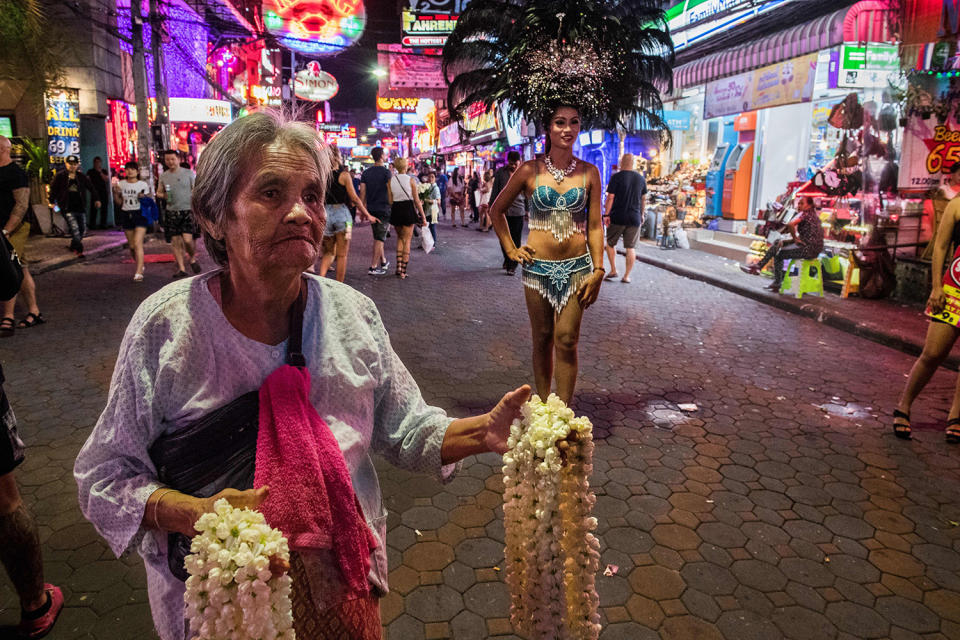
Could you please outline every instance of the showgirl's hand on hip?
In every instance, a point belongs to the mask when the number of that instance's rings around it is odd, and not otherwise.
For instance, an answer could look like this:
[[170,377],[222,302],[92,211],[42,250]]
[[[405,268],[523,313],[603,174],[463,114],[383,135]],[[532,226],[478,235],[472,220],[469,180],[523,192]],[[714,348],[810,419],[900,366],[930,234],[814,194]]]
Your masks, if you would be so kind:
[[530,398],[532,388],[528,385],[524,385],[506,394],[488,415],[488,420],[484,442],[490,451],[502,454],[508,450],[507,443],[513,421],[522,417],[521,410],[524,403]]
[[530,264],[533,262],[536,251],[527,245],[523,245],[509,253],[509,257],[512,261],[524,264]]
[[586,309],[596,301],[598,297],[600,288],[603,281],[603,272],[599,271],[594,271],[590,278],[584,281],[576,292],[581,308]]

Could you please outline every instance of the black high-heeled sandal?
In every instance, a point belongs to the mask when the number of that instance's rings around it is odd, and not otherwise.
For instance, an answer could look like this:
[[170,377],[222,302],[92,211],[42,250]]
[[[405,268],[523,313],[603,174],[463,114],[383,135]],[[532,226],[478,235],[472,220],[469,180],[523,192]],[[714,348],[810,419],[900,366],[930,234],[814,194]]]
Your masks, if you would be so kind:
[[[893,410],[893,416],[895,421],[893,427],[895,436],[902,439],[908,440],[912,439],[912,429],[910,423],[910,419],[909,415],[897,409]],[[905,420],[906,424],[896,422],[897,419]]]
[[946,430],[946,442],[949,444],[960,444],[960,418],[954,418],[949,420],[948,419]]

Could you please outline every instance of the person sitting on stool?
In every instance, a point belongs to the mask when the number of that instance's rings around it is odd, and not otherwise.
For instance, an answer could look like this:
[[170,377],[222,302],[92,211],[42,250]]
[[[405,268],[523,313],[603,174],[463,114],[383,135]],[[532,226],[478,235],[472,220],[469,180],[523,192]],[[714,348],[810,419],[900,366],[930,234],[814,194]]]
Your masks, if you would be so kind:
[[774,282],[767,288],[772,291],[779,292],[785,275],[784,271],[783,262],[790,259],[813,259],[819,256],[823,248],[823,231],[818,213],[812,197],[804,196],[798,199],[796,206],[800,214],[794,220],[787,224],[786,228],[792,236],[792,241],[787,243],[778,241],[772,245],[758,263],[747,267],[741,267],[745,272],[757,275],[771,258],[774,262]]

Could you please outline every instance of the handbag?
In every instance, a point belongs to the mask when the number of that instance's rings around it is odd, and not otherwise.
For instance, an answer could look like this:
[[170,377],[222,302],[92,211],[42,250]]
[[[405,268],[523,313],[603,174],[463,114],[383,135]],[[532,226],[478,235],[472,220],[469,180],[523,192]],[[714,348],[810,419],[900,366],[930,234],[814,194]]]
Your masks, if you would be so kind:
[[2,242],[0,242],[0,300],[6,301],[12,299],[19,293],[23,279],[23,267],[20,259],[6,235],[2,235]]
[[[182,430],[161,436],[149,448],[148,453],[156,469],[159,482],[184,493],[206,498],[228,488],[240,490],[252,489],[254,483],[256,450],[259,428],[259,390],[253,390],[203,416]],[[290,333],[286,363],[293,366],[307,366],[302,351],[302,332],[307,290],[303,288],[290,313]],[[188,575],[184,565],[185,558],[190,553],[191,539],[179,533],[170,532],[167,536],[167,562],[172,575],[185,582]]]

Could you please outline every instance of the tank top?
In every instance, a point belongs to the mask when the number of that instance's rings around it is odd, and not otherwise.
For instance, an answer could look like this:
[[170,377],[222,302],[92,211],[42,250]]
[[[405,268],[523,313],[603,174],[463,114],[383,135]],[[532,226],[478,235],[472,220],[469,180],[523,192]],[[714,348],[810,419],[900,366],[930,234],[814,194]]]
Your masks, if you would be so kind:
[[340,177],[345,168],[341,167],[331,174],[330,181],[326,194],[325,201],[326,204],[348,204],[348,199],[347,188],[340,183]]
[[401,175],[394,175],[391,179],[390,186],[392,197],[394,202],[409,201],[413,199],[410,184],[410,176],[406,174]]

